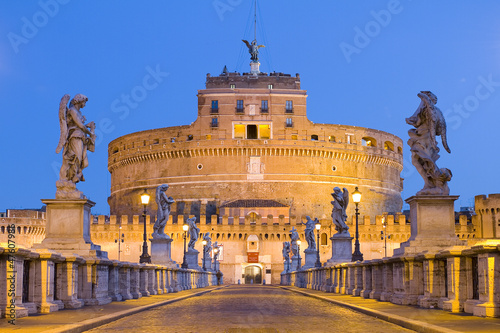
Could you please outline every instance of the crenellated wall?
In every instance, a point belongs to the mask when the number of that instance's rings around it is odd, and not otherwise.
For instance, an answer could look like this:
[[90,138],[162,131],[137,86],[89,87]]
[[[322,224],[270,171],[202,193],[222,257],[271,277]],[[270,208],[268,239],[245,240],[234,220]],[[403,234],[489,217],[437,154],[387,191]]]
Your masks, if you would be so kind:
[[479,195],[475,197],[475,208],[478,220],[477,223],[479,229],[477,235],[481,238],[500,238],[500,194],[489,194],[488,196],[484,195]]

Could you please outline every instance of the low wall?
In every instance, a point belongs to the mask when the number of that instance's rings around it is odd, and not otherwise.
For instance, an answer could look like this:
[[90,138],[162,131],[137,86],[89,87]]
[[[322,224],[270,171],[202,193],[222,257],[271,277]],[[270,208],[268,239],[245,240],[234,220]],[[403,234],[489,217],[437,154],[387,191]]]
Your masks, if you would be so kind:
[[217,277],[213,272],[174,268],[169,268],[159,265],[133,263],[113,260],[90,258],[84,258],[77,255],[64,255],[46,250],[31,250],[14,246],[13,243],[0,243],[0,317],[10,320],[38,313],[47,313],[67,308],[73,309],[88,305],[96,305],[105,304],[115,301],[122,301],[195,288],[201,288],[217,284]]
[[425,308],[437,308],[455,312],[463,312],[485,317],[500,317],[500,240],[491,240],[466,249],[442,251],[435,254],[421,254],[413,256],[395,257],[352,263],[344,263],[329,267],[315,268],[287,273],[281,273],[281,284],[356,296],[375,299],[405,305],[415,305]]

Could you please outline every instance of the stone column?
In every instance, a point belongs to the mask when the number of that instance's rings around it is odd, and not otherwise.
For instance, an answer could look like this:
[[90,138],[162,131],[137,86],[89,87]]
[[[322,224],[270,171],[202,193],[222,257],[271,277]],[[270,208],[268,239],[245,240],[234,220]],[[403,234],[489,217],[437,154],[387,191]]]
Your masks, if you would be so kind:
[[383,301],[390,301],[392,300],[393,292],[393,263],[394,259],[384,259],[383,261],[382,272],[382,292],[380,295],[380,300]]
[[354,264],[354,281],[355,287],[352,292],[353,297],[354,296],[361,296],[361,292],[363,289],[363,268],[361,264]]
[[435,254],[426,254],[415,257],[418,261],[423,260],[423,295],[418,297],[418,305],[423,308],[438,308],[440,298],[446,297],[445,288],[446,279],[445,268],[445,263],[441,260],[437,260]]
[[112,261],[112,263],[109,267],[108,279],[108,294],[112,301],[121,301],[123,298],[121,294],[120,293],[120,268],[123,264],[121,262],[114,260],[116,261]]
[[454,312],[462,312],[464,309],[464,305],[467,300],[467,279],[466,258],[461,255],[461,251],[447,251],[442,254],[447,256],[448,290],[447,300],[443,302],[440,306],[443,310]]
[[48,313],[60,310],[58,304],[54,303],[54,296],[55,292],[54,288],[55,268],[54,260],[62,261],[62,257],[52,252],[44,251],[39,253],[40,257],[35,263],[35,277],[34,302],[37,306],[38,312],[43,313]]
[[382,292],[383,290],[383,281],[385,277],[384,275],[383,277],[382,266],[383,262],[381,259],[371,260],[372,266],[371,272],[372,274],[371,278],[372,284],[371,291],[369,295],[369,298],[379,300]]
[[150,295],[157,295],[158,293],[158,284],[157,277],[155,271],[156,266],[151,265],[147,265],[146,271],[148,276],[148,280],[147,287]]
[[[476,304],[473,310],[473,316],[492,317],[496,317],[500,316],[500,267],[500,254],[496,248],[496,246],[489,247],[493,252],[482,253],[478,254],[479,288],[479,299],[480,303]],[[482,246],[483,251],[490,246]]]
[[362,272],[363,284],[362,283],[363,288],[360,292],[360,296],[364,298],[369,298],[370,294],[372,290],[372,270],[371,261],[369,261],[360,268],[362,268]]
[[140,292],[143,297],[147,296],[151,296],[150,295],[148,288],[148,270],[143,264],[142,267],[140,269],[140,281],[139,288]]
[[120,268],[119,266],[119,292],[123,300],[133,299],[134,298],[131,293],[131,265],[128,263],[122,263]]
[[132,266],[130,270],[130,293],[134,299],[138,299],[142,297],[142,294],[140,290],[141,278],[141,268],[140,270],[141,265],[139,264],[132,264]]

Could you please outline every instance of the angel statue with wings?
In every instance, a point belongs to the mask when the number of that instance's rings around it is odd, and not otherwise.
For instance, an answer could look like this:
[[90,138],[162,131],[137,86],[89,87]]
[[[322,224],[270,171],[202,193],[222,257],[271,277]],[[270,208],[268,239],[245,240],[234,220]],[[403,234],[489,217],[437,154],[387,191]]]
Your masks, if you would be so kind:
[[68,108],[67,104],[70,99],[70,95],[66,94],[61,99],[59,110],[59,117],[61,133],[59,143],[56,149],[56,154],[63,150],[63,163],[60,172],[58,185],[74,187],[75,184],[81,181],[85,181],[82,170],[88,166],[87,151],[95,152],[95,125],[93,121],[85,125],[86,120],[80,110],[84,107],[89,98],[82,94],[77,94],[70,102]]
[[259,48],[262,48],[266,46],[262,45],[257,45],[257,42],[255,38],[250,44],[247,40],[241,40],[245,43],[249,50],[249,52],[251,55],[251,60],[254,62],[258,62],[258,58]]
[[343,191],[338,187],[333,188],[334,192],[331,194],[334,200],[330,202],[333,206],[331,215],[336,229],[338,231],[337,234],[345,234],[349,235],[348,229],[349,229],[345,222],[347,218],[346,210],[349,202],[349,193],[347,189],[343,187]]

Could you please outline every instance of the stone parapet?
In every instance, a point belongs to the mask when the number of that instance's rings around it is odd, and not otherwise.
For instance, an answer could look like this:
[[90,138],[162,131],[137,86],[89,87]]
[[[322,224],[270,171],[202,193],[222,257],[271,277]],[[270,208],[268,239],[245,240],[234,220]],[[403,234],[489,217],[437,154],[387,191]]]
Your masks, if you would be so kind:
[[[84,257],[72,254],[62,254],[55,251],[44,249],[30,250],[0,242],[0,312],[0,316],[9,320],[13,320],[33,314],[58,311],[65,308],[72,309],[79,308],[86,305],[100,305],[115,301],[125,300],[193,288],[201,288],[214,284],[215,275],[211,272],[203,272],[191,270],[183,270],[159,265],[141,264],[107,260],[96,257]],[[171,287],[179,285],[181,289],[176,289]]]

